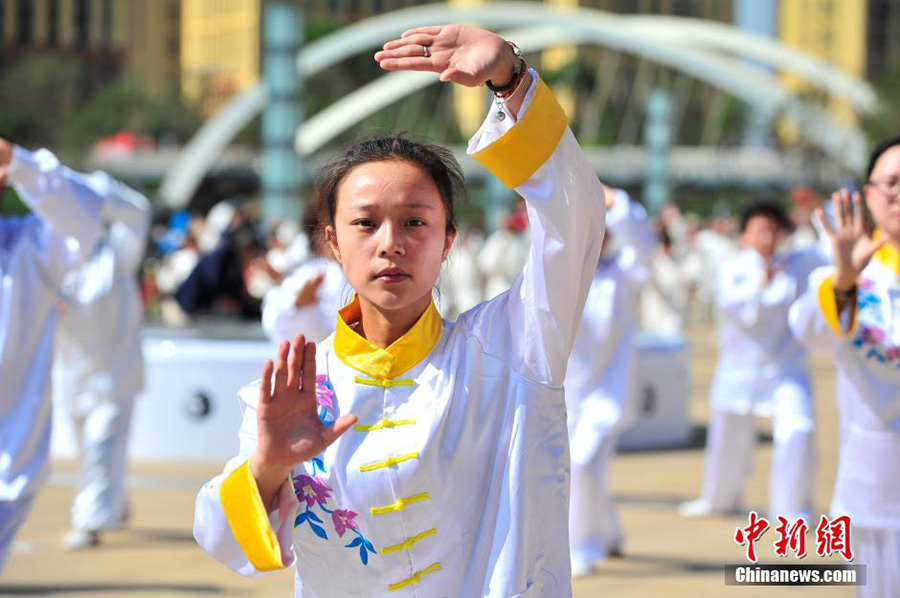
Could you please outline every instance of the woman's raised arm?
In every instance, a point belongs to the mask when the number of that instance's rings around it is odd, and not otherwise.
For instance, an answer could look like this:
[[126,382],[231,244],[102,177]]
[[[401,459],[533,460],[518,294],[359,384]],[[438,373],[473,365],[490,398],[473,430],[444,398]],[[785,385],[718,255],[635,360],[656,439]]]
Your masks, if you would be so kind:
[[[418,70],[439,73],[441,80],[474,87],[490,79],[493,85],[510,92],[498,95],[485,123],[470,142],[469,153],[498,179],[526,200],[531,230],[531,247],[527,264],[510,291],[460,317],[460,323],[479,339],[486,352],[508,363],[515,371],[540,384],[560,387],[600,251],[605,221],[604,191],[594,171],[567,125],[567,118],[547,86],[531,71],[520,71],[521,59],[507,42],[493,33],[471,27],[452,25],[414,29],[388,44],[375,56],[383,68],[391,70]],[[506,111],[512,118],[497,116]]]

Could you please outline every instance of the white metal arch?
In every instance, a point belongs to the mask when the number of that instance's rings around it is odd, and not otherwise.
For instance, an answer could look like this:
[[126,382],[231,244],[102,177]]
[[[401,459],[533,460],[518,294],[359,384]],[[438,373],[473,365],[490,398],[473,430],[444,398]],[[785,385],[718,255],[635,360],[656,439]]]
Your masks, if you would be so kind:
[[[346,58],[376,47],[384,40],[398,35],[404,30],[425,24],[452,21],[479,22],[494,28],[541,23],[567,28],[569,33],[599,41],[605,46],[624,52],[636,54],[686,72],[731,92],[742,87],[735,72],[748,73],[755,69],[732,60],[728,69],[716,62],[709,53],[675,44],[699,43],[740,53],[744,56],[794,72],[832,92],[840,90],[860,108],[869,104],[873,94],[868,86],[836,71],[826,63],[786,48],[776,42],[727,27],[693,19],[622,16],[589,9],[560,9],[532,3],[505,2],[474,7],[455,7],[439,4],[401,10],[360,21],[306,47],[298,56],[298,69],[307,77]],[[234,98],[192,138],[163,182],[159,194],[172,206],[183,205],[229,143],[267,103],[266,91],[260,83]],[[826,118],[816,118],[817,127],[800,127],[811,141],[826,148],[844,147],[845,163],[853,167],[859,159],[851,156],[857,145],[844,134],[837,135]],[[750,102],[768,111],[783,110],[800,114],[799,105],[791,105],[789,92],[781,88],[773,100],[756,94]],[[668,27],[681,28],[681,35],[675,35],[665,31]]]
[[[805,137],[823,147],[836,159],[854,167],[862,167],[865,139],[858,131],[838,123],[817,109],[804,105],[780,84],[776,77],[764,71],[750,67],[740,61],[702,53],[691,49],[679,48],[674,51],[670,48],[667,56],[658,58],[659,62],[678,68],[698,79],[713,83],[730,94],[772,115],[781,112],[789,118],[796,121]],[[414,92],[438,81],[434,73],[400,72],[386,75],[344,97],[306,121],[298,130],[295,139],[295,149],[302,155],[309,155],[329,141],[364,118]],[[526,53],[565,43],[604,43],[606,39],[602,32],[589,29],[571,31],[549,26],[512,31],[508,33]]]

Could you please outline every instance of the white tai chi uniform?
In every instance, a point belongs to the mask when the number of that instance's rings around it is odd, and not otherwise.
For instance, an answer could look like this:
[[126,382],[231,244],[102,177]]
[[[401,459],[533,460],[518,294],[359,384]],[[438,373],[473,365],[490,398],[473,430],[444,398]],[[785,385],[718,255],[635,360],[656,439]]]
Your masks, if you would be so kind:
[[738,252],[738,248],[732,238],[721,234],[711,229],[705,229],[697,232],[692,250],[686,257],[688,268],[696,282],[695,297],[695,308],[702,322],[708,322],[712,320],[711,316],[716,315],[715,302],[717,274],[724,262],[735,257]]
[[805,291],[810,272],[826,262],[824,254],[816,249],[777,255],[772,262],[777,274],[766,284],[764,259],[754,249],[745,249],[734,258],[722,264],[718,275],[716,298],[720,321],[718,360],[710,392],[711,408],[701,500],[714,512],[730,512],[742,508],[744,489],[751,473],[756,436],[755,416],[773,417],[774,448],[769,481],[769,513],[791,519],[809,515],[813,500],[814,450],[814,413],[809,378],[806,349],[793,337],[787,323],[788,312],[793,301]]
[[457,237],[443,268],[438,284],[440,290],[438,307],[442,315],[449,319],[456,319],[462,313],[476,306],[484,300],[483,283],[477,257],[477,252],[473,250],[471,236],[461,232]]
[[619,435],[636,420],[633,389],[637,354],[636,342],[638,309],[641,288],[648,278],[654,240],[644,208],[632,202],[623,190],[614,190],[617,199],[607,214],[607,226],[612,240],[619,248],[611,255],[602,257],[595,272],[568,367],[565,382],[572,461],[571,475],[570,539],[573,562],[580,573],[587,565],[604,559],[611,550],[619,549],[623,541],[623,532],[609,490],[609,469]]
[[851,536],[855,554],[854,563],[867,565],[867,585],[857,588],[858,595],[867,598],[888,598],[900,595],[900,251],[886,244],[875,255],[858,280],[857,305],[837,314],[831,276],[833,268],[821,268],[812,274],[807,292],[791,307],[790,324],[795,334],[808,347],[829,352],[833,355],[837,371],[837,392],[840,420],[840,444],[839,463],[831,509],[833,516],[849,515],[852,521]]
[[368,343],[349,326],[360,316],[356,301],[340,311],[335,334],[317,346],[320,400],[333,406],[324,410],[328,421],[343,413],[356,413],[360,423],[337,440],[319,458],[294,468],[294,486],[284,483],[272,514],[266,514],[246,460],[255,451],[257,383],[240,392],[244,408],[240,455],[227,464],[224,472],[202,488],[196,503],[194,533],[200,545],[225,565],[245,575],[296,566],[296,597],[454,597],[571,596],[567,525],[569,457],[563,384],[567,362],[600,250],[604,221],[603,190],[566,123],[565,116],[546,85],[537,78],[527,93],[518,124],[511,117],[486,122],[468,145],[474,157],[527,200],[533,239],[527,264],[508,291],[464,313],[457,322],[442,321],[433,304],[407,333],[385,350]]
[[144,196],[106,177],[92,175],[95,190],[105,198],[103,216],[106,232],[89,261],[67,277],[63,286],[64,308],[60,317],[54,371],[56,405],[67,410],[72,416],[79,447],[79,483],[72,510],[72,528],[85,531],[119,528],[127,513],[127,498],[125,490],[126,453],[133,401],[144,388],[144,369],[140,335],[142,311],[137,278],[147,242],[151,213],[150,203]]
[[104,197],[94,189],[98,178],[80,175],[61,165],[53,154],[43,149],[33,153],[15,146],[7,180],[33,212],[25,217],[0,218],[0,331],[0,485],[0,570],[5,562],[13,537],[23,522],[35,495],[47,472],[51,421],[51,371],[59,289],[66,274],[88,256],[102,234],[101,214]]
[[680,336],[684,329],[688,313],[691,281],[682,263],[674,259],[670,253],[666,253],[662,248],[656,248],[650,267],[651,277],[641,294],[641,321],[643,330],[666,336]]
[[[262,324],[267,337],[276,345],[283,341],[291,342],[297,333],[303,333],[308,341],[320,342],[334,331],[334,315],[346,302],[344,298],[346,294],[348,299],[352,291],[347,282],[340,264],[324,257],[314,257],[301,265],[277,286],[269,290],[264,297],[262,307]],[[324,274],[324,278],[318,290],[316,302],[302,307],[295,306],[297,295],[307,282],[320,274]]]
[[522,269],[528,257],[530,248],[529,229],[522,231],[513,231],[502,228],[495,231],[487,237],[478,255],[479,268],[485,279],[484,298],[490,299],[509,289],[512,282]]

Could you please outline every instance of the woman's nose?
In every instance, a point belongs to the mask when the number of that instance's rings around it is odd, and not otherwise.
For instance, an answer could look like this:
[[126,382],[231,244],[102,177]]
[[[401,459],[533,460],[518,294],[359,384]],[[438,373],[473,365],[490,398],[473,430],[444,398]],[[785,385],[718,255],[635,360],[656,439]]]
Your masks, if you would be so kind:
[[385,223],[381,228],[380,234],[379,251],[379,255],[383,256],[390,255],[403,255],[404,249],[402,239],[395,226],[389,223]]

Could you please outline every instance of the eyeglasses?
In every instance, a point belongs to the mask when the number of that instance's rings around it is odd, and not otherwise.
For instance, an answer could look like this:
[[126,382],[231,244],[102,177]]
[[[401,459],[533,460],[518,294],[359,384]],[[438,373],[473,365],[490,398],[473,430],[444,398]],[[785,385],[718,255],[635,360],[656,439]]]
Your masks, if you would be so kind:
[[891,196],[900,196],[900,179],[885,181],[887,180],[870,180],[866,183],[873,186],[885,194]]

